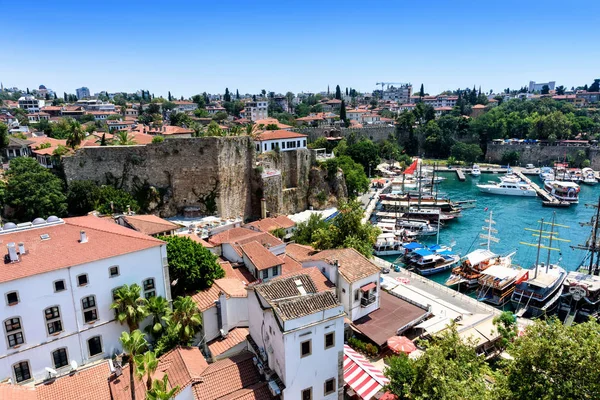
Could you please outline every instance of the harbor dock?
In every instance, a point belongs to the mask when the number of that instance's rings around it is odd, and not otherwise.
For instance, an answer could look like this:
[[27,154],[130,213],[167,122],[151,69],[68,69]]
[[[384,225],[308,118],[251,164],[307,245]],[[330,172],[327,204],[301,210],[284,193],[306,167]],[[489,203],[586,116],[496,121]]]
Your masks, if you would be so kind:
[[463,168],[457,168],[456,171],[456,173],[458,177],[459,181],[465,181],[466,179],[465,175],[462,169]]
[[522,180],[529,184],[536,192],[538,196],[547,202],[554,203],[559,203],[558,199],[554,197],[543,188],[542,188],[527,177],[519,170],[515,170],[514,173],[516,175]]

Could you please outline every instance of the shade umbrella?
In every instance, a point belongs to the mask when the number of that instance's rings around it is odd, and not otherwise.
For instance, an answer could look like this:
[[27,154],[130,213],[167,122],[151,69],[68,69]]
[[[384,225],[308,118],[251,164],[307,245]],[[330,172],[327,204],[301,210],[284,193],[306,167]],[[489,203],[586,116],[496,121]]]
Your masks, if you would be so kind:
[[388,347],[393,351],[397,353],[402,353],[409,354],[417,349],[415,345],[411,340],[404,336],[393,336],[387,340]]

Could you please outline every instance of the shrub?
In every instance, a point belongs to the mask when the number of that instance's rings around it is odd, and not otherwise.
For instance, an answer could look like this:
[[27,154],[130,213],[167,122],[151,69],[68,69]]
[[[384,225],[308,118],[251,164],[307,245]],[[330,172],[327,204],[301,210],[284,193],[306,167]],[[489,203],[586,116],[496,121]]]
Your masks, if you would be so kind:
[[152,138],[152,143],[161,143],[165,140],[164,137],[159,135],[160,136],[156,136]]

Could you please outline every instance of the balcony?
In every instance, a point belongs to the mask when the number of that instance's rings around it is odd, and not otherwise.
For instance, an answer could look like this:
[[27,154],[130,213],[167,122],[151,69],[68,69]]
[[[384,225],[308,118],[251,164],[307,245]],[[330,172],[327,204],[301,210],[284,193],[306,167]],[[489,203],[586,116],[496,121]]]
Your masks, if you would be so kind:
[[376,296],[373,294],[371,294],[367,296],[363,296],[361,299],[361,307],[367,307],[372,304],[375,303],[376,299]]

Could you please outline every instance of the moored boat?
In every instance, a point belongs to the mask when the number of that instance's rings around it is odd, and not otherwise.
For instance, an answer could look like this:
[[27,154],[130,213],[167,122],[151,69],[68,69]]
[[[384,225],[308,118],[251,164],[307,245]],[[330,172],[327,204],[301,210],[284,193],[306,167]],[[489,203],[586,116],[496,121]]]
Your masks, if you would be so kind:
[[540,172],[539,176],[542,181],[551,180],[555,180],[555,176],[554,171],[551,167],[542,167],[540,171]]
[[481,175],[481,171],[479,165],[475,164],[473,164],[471,171],[471,175],[477,177]]
[[491,182],[491,181],[487,184],[478,184],[477,187],[482,193],[500,195],[516,196],[527,197],[536,197],[537,195],[536,191],[527,183],[519,181],[515,182],[514,179],[505,179],[500,182]]
[[490,267],[482,272],[478,281],[479,285],[479,289],[477,295],[477,299],[491,304],[495,306],[501,306],[510,301],[513,292],[515,288],[515,284],[520,282],[523,278],[527,271],[519,267],[513,266],[506,266],[497,264]]
[[598,182],[596,178],[596,174],[594,170],[588,167],[582,169],[583,180],[581,182],[588,185],[596,185]]
[[426,276],[435,274],[455,267],[460,261],[460,256],[455,254],[448,250],[437,252],[432,251],[428,249],[418,249],[413,252],[417,255],[412,260],[409,266],[414,268],[417,273]]
[[580,189],[579,185],[573,182],[552,180],[554,181],[549,180],[544,182],[544,188],[554,197],[561,201],[568,201],[572,203],[578,203],[579,199],[579,195]]

